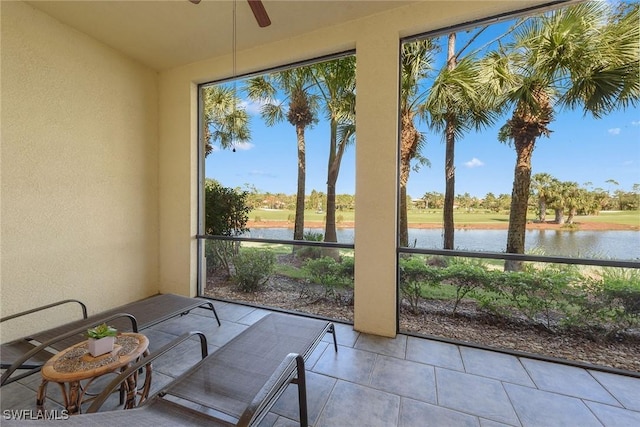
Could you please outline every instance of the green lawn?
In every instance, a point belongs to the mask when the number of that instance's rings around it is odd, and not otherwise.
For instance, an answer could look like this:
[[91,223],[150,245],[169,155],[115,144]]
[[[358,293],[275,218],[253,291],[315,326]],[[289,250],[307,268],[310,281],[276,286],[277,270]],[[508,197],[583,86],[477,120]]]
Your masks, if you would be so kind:
[[640,226],[640,211],[604,211],[599,214],[601,215],[579,217],[577,222],[609,223],[614,223],[627,225]]
[[[640,211],[605,211],[596,216],[578,216],[575,222],[615,223],[640,227]],[[508,213],[489,213],[477,211],[474,212],[455,212],[454,219],[457,225],[461,227],[465,224],[508,224]],[[293,221],[295,212],[291,210],[264,210],[258,209],[250,212],[249,221],[256,221],[259,217],[260,221]],[[442,210],[430,209],[425,211],[417,211],[413,210],[408,212],[408,218],[409,224],[426,223],[442,224]],[[308,210],[305,213],[305,221],[324,222],[326,214]],[[354,211],[337,211],[336,216],[338,222],[354,222]],[[552,219],[552,215],[547,217]]]

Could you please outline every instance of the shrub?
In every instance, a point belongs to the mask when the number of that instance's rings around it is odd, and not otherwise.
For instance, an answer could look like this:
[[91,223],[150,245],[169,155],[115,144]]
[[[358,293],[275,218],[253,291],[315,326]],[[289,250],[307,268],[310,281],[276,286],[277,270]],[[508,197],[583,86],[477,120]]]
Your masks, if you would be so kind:
[[604,268],[601,278],[593,278],[585,282],[582,288],[585,295],[577,313],[569,319],[571,323],[576,323],[592,327],[606,335],[615,334],[627,328],[637,327],[640,323],[640,272],[636,270]]
[[337,291],[337,288],[352,287],[353,283],[353,260],[346,261],[338,262],[334,259],[330,257],[322,257],[317,259],[311,259],[307,260],[303,267],[308,273],[312,282],[323,286],[325,292],[324,297],[330,297],[339,298],[340,296]]
[[501,290],[504,296],[508,298],[513,307],[530,320],[536,322],[541,322],[546,328],[551,329],[553,320],[557,315],[570,313],[570,302],[575,300],[577,293],[573,290],[573,286],[580,278],[575,267],[567,266],[551,266],[533,271],[505,272],[499,277]]
[[303,234],[303,239],[307,241],[312,241],[321,242],[323,239],[323,234],[321,233],[308,231]]
[[340,261],[338,265],[338,273],[343,279],[345,284],[349,286],[353,287],[353,283],[355,270],[355,261],[353,257],[349,256],[343,256]]
[[[316,259],[321,257],[322,252],[320,247],[306,246],[296,246],[294,251],[296,256],[302,259]],[[312,232],[308,231],[303,234],[303,240],[307,241],[320,242],[323,240],[323,234],[321,233]]]
[[204,199],[205,205],[205,230],[206,234],[213,235],[236,236],[248,231],[245,224],[248,220],[248,214],[251,208],[247,204],[248,193],[247,192],[221,186],[218,182],[206,178]]
[[205,252],[207,272],[212,273],[222,269],[226,272],[227,276],[231,276],[231,261],[234,255],[238,253],[239,246],[237,242],[212,240],[207,240],[205,243]]
[[443,272],[442,277],[455,287],[456,294],[452,311],[454,315],[456,314],[459,304],[466,296],[478,288],[483,289],[487,283],[488,274],[485,267],[480,260],[476,260],[454,259]]
[[640,271],[629,269],[613,269],[605,268],[602,275],[603,285],[603,291],[606,300],[616,303],[622,308],[626,316],[636,317],[636,322],[640,314]]
[[421,258],[417,257],[411,257],[409,258],[401,258],[399,267],[400,271],[400,277],[399,284],[401,293],[409,303],[410,308],[413,313],[419,313],[419,304],[422,299],[423,286],[438,286],[442,276],[440,268],[425,264]]
[[245,292],[254,292],[260,289],[267,281],[273,272],[275,267],[275,254],[269,250],[252,249],[243,250],[233,258],[235,271],[233,279],[239,289]]

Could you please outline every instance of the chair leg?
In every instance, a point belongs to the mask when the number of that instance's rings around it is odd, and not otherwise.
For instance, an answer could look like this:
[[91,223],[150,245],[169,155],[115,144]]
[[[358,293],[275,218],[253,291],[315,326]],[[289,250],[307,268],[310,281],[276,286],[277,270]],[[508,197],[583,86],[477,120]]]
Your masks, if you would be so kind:
[[297,377],[296,384],[297,382],[299,404],[300,422],[301,427],[308,427],[308,411],[307,407],[306,386],[306,378],[304,360],[299,354],[296,358],[297,370]]
[[218,326],[221,326],[221,323],[218,316],[217,312],[214,307],[213,304],[214,303],[209,302],[208,304],[214,315],[218,324]]
[[336,353],[338,352],[338,349],[336,336],[335,327],[333,323],[332,323],[328,332],[331,332],[333,337],[334,348]]
[[[212,302],[206,302],[200,306],[201,308],[210,309],[213,313],[216,320],[218,324],[218,326],[221,326],[221,322],[220,321],[216,310]],[[209,307],[204,307],[207,306]]]

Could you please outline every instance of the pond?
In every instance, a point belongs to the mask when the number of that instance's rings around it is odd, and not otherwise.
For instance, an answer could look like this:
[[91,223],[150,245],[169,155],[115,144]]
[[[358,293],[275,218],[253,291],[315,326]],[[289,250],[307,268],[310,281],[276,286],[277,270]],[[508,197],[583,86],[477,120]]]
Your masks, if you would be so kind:
[[[640,231],[591,231],[549,230],[528,230],[525,239],[525,249],[528,253],[532,252],[541,255],[624,260],[640,260]],[[457,250],[504,252],[506,245],[507,230],[474,230],[458,229],[455,234],[455,245]],[[443,229],[409,229],[409,242],[411,247],[430,249],[441,249],[443,242]],[[253,228],[246,237],[289,240],[293,239],[293,230],[289,228]],[[341,228],[336,231],[339,243],[354,243],[354,228]],[[304,230],[316,233],[323,233],[323,228],[312,228]]]

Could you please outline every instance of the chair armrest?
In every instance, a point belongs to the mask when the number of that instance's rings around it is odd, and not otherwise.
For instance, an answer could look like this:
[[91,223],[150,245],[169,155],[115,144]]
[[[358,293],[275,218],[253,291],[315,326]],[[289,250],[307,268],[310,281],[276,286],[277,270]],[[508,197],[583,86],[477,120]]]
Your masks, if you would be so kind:
[[82,326],[47,340],[26,353],[12,364],[1,376],[0,386],[4,385],[15,371],[20,368],[20,366],[36,354],[42,351],[51,345],[57,342],[75,335],[86,332],[87,329],[112,320],[123,317],[127,317],[131,320],[133,332],[138,332],[138,327],[136,318],[132,315],[127,313],[118,313],[106,318],[98,319],[91,324]]
[[87,309],[85,304],[78,300],[72,299],[66,299],[68,300],[63,300],[42,306],[38,307],[11,315],[0,318],[0,323],[6,321],[16,318],[20,317],[40,311],[50,308],[62,305],[68,303],[76,303],[80,305],[83,313],[83,318],[86,319],[87,317]]
[[122,372],[108,384],[98,396],[97,395],[85,413],[90,413],[97,412],[103,404],[108,398],[124,381],[138,370],[141,369],[159,357],[176,347],[181,343],[196,335],[200,337],[201,355],[202,359],[208,356],[207,338],[201,331],[192,331],[183,334],[177,338],[162,347],[155,352],[147,356],[140,359]]
[[[237,426],[248,426],[257,421],[255,417],[260,416],[263,410],[269,408],[284,391],[293,378],[293,374],[297,371],[299,382],[298,386],[306,388],[304,360],[301,355],[294,353],[290,353],[284,359],[256,395],[251,403],[243,413],[238,422]],[[306,414],[306,390],[305,393],[305,402],[298,402],[302,405],[304,405]],[[301,420],[301,424],[307,422]]]

